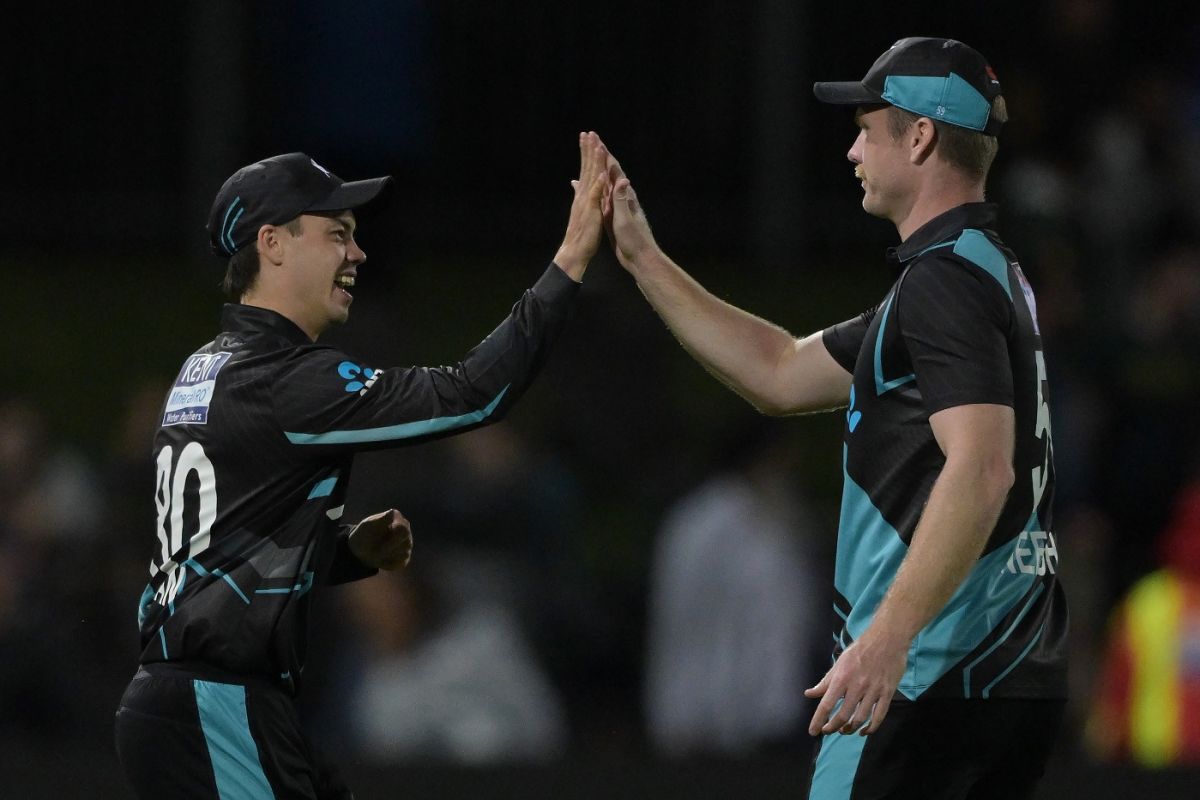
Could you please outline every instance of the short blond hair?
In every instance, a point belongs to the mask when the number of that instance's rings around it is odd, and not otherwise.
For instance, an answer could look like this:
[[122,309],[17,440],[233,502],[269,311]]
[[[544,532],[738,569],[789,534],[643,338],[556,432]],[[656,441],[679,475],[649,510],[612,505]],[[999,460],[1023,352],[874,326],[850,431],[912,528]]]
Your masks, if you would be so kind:
[[[942,158],[977,181],[984,181],[999,149],[997,137],[987,135],[981,132],[931,119],[937,132],[937,146]],[[923,116],[894,106],[889,106],[888,129],[893,140],[899,140],[912,125]],[[1008,118],[1004,96],[997,96],[992,103],[990,118],[1003,124]]]

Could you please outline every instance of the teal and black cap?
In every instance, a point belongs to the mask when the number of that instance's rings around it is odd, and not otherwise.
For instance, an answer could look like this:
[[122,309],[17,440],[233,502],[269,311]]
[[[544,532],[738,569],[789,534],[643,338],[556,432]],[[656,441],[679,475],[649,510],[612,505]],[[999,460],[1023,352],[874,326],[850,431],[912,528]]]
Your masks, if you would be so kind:
[[860,105],[889,104],[938,121],[996,136],[1001,126],[1000,121],[991,118],[992,101],[1001,94],[1000,84],[994,72],[980,53],[959,41],[939,38],[912,37],[899,40],[878,58],[861,81],[815,83],[813,89],[818,100],[831,104]]
[[209,214],[207,228],[213,253],[228,258],[257,239],[259,227],[266,224],[283,225],[302,214],[354,210],[362,211],[377,204],[387,193],[393,181],[389,176],[345,182],[304,153],[297,152],[270,157],[241,168],[226,180],[217,194]]

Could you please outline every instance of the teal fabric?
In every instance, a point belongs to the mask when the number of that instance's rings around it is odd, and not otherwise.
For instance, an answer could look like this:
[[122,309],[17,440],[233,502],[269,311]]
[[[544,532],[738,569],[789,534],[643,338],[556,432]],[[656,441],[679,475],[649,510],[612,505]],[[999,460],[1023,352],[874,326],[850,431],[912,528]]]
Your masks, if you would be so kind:
[[237,685],[194,680],[194,689],[201,725],[207,744],[220,800],[273,800],[274,794],[262,768],[257,746],[251,735],[247,713],[245,687]]
[[965,80],[954,72],[947,77],[927,76],[889,76],[885,79],[882,99],[895,106],[932,119],[982,132],[989,121],[991,106],[990,102]]
[[1003,254],[987,237],[981,230],[965,229],[956,242],[953,252],[981,268],[997,281],[1009,299],[1012,300],[1012,291],[1009,280],[1007,260]]

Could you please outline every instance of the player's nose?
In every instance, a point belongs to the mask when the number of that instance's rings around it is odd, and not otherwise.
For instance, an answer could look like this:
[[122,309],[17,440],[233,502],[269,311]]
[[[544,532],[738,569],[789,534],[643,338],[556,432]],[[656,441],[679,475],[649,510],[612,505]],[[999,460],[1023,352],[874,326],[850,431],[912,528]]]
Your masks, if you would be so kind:
[[346,252],[347,261],[353,264],[358,265],[366,261],[367,256],[355,239],[351,239]]

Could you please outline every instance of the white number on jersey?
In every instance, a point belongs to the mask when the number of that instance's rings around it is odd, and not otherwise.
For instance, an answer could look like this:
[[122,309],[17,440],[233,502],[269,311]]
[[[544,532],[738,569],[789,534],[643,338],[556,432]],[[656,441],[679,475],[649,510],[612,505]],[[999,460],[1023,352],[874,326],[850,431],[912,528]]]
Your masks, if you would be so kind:
[[[216,478],[213,466],[199,443],[192,442],[183,447],[176,461],[172,446],[166,446],[158,453],[155,495],[157,514],[157,534],[161,550],[160,557],[151,562],[150,573],[152,578],[159,573],[165,573],[166,578],[156,592],[155,600],[164,605],[173,601],[185,574],[179,570],[180,563],[196,556],[208,548],[212,526],[217,514]],[[189,477],[194,474],[198,481],[197,531],[189,540],[185,550],[183,539],[185,490]]]

